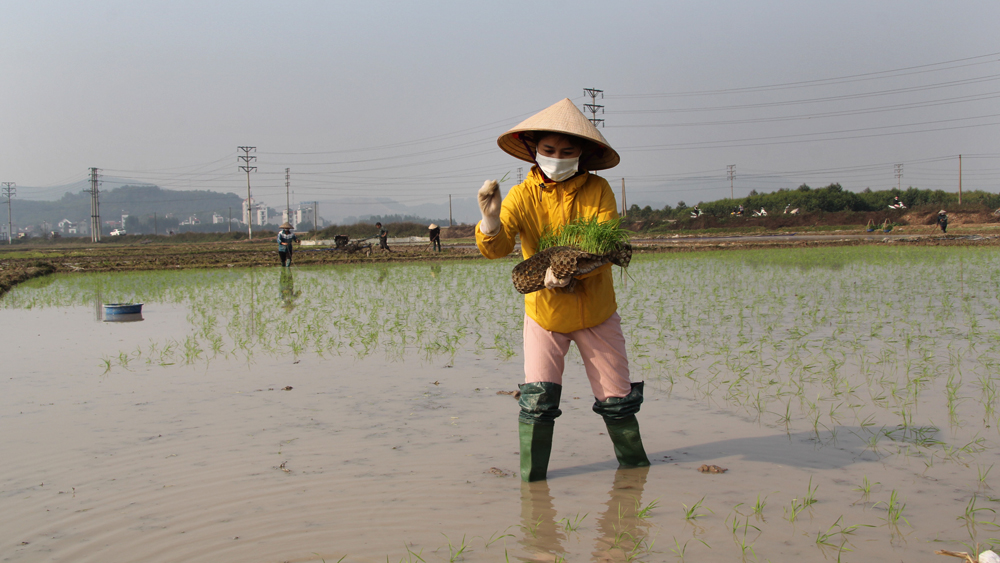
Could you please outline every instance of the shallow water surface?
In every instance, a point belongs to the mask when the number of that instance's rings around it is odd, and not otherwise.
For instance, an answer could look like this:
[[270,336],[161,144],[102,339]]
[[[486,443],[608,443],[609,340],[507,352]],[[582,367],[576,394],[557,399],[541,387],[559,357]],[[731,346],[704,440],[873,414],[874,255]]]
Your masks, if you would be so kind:
[[[548,482],[523,485],[517,477],[516,401],[508,394],[520,380],[521,299],[509,283],[509,261],[277,270],[163,272],[51,277],[20,286],[0,302],[0,320],[14,329],[5,339],[0,421],[5,454],[0,462],[0,561],[338,561],[497,561],[505,558],[536,561],[799,560],[927,560],[935,550],[996,543],[997,375],[1000,362],[1000,263],[994,250],[864,248],[636,257],[627,279],[615,278],[635,379],[646,379],[646,401],[639,416],[652,468],[619,471],[577,355],[571,351]],[[100,302],[145,302],[141,323],[101,323]],[[698,473],[703,463],[730,469],[722,475]]]

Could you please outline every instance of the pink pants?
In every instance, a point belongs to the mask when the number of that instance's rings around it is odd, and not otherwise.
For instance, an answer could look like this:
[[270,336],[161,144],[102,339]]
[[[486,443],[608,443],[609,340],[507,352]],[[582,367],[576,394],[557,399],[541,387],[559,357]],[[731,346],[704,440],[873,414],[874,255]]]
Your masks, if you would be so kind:
[[631,387],[625,342],[620,317],[616,311],[609,319],[594,327],[566,333],[551,332],[540,326],[536,321],[525,315],[523,334],[525,359],[524,364],[526,383],[543,382],[562,384],[565,357],[571,341],[575,342],[581,354],[594,396],[600,402],[612,397],[625,397],[630,393]]

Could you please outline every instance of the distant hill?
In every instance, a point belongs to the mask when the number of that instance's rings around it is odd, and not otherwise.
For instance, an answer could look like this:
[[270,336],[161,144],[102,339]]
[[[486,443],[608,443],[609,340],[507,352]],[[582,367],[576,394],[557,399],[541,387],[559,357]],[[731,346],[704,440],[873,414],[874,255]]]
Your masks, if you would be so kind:
[[[154,185],[125,185],[120,187],[100,192],[100,213],[102,220],[120,220],[123,214],[141,218],[156,213],[161,219],[171,216],[180,220],[195,216],[205,222],[211,222],[212,212],[227,216],[231,207],[234,218],[240,218],[242,198],[234,193],[223,193],[206,190],[179,191],[162,189]],[[66,192],[60,199],[53,201],[39,201],[13,198],[11,206],[15,224],[20,226],[37,225],[44,223],[55,224],[64,219],[85,224],[89,222],[91,202],[89,191]]]

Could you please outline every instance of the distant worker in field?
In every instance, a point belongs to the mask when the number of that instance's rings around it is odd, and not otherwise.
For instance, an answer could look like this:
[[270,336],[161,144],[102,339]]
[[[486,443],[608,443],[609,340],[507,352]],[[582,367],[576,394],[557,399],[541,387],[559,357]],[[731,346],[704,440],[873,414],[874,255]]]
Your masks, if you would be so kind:
[[946,233],[948,222],[948,218],[945,210],[941,210],[938,215],[936,219],[936,224],[941,228],[942,233]]
[[293,250],[293,242],[300,242],[295,234],[291,232],[293,226],[287,222],[280,225],[280,230],[277,236],[279,258],[283,267],[290,267],[291,265]]
[[[595,399],[592,409],[603,417],[621,467],[642,467],[650,464],[643,447],[636,415],[643,400],[643,382],[631,383],[624,335],[617,309],[610,263],[577,277],[574,292],[562,291],[572,278],[557,278],[550,267],[545,273],[545,289],[525,295],[525,315],[523,328],[525,383],[520,385],[519,414],[520,470],[522,481],[546,480],[555,420],[562,412],[559,408],[565,357],[571,342],[577,343]],[[603,136],[568,98],[527,119],[498,138],[500,149],[517,158],[534,164],[525,180],[502,198],[497,180],[487,180],[477,194],[483,218],[475,232],[478,249],[489,259],[505,258],[515,247],[515,238],[519,235],[524,259],[535,255],[541,234],[548,229],[558,229],[579,218],[606,221],[618,218],[616,199],[607,181],[589,172],[615,167],[621,159]]]
[[441,249],[440,236],[441,230],[439,226],[433,223],[429,225],[429,236],[433,251],[434,250],[440,253]]
[[386,229],[383,228],[381,223],[377,222],[375,226],[378,230],[379,248],[390,252],[387,242],[388,233]]

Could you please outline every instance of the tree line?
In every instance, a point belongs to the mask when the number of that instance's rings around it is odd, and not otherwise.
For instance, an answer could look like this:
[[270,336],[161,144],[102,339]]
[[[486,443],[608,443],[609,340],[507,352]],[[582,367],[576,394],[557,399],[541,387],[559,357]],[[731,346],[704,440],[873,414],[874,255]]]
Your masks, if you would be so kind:
[[[699,209],[706,215],[717,217],[729,216],[738,206],[743,205],[745,216],[763,208],[771,215],[780,214],[785,210],[799,209],[801,213],[832,212],[866,212],[886,210],[897,195],[908,208],[937,207],[946,209],[958,207],[958,193],[910,187],[904,190],[897,189],[874,191],[867,189],[861,192],[845,191],[839,183],[834,183],[822,188],[812,188],[804,183],[796,189],[782,189],[768,193],[759,193],[752,191],[745,198],[728,198],[707,202],[698,202]],[[690,217],[693,209],[681,200],[675,207],[668,205],[661,209],[633,205],[628,209],[627,218],[632,221],[678,220]],[[1000,194],[977,190],[962,193],[962,207],[973,206],[992,210],[1000,207]]]

